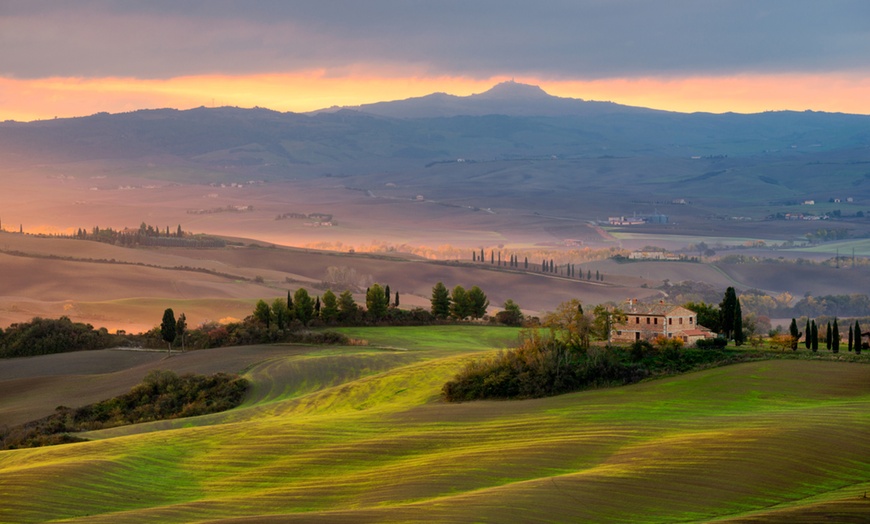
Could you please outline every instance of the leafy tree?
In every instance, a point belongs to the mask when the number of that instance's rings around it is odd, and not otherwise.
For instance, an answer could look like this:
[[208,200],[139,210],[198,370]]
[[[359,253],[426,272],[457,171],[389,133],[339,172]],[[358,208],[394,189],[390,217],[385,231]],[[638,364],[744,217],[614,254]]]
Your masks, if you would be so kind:
[[589,346],[589,338],[591,330],[591,323],[589,318],[583,313],[582,304],[577,298],[560,304],[555,311],[547,313],[543,320],[543,325],[550,329],[553,338],[562,342],[568,349],[586,351]]
[[523,315],[519,307],[512,299],[508,299],[503,306],[504,310],[497,313],[496,316],[496,320],[500,323],[511,326],[518,326],[522,325]]
[[720,311],[718,307],[712,304],[708,304],[704,302],[688,302],[682,306],[692,311],[697,314],[697,324],[707,328],[716,333],[722,333]]
[[305,288],[298,288],[294,294],[294,305],[295,317],[305,326],[307,326],[313,317],[314,311],[314,303],[309,294]]
[[431,312],[434,317],[442,319],[447,317],[450,313],[450,298],[449,293],[446,287],[442,282],[439,282],[433,287],[431,301]]
[[451,293],[450,302],[450,315],[455,318],[461,320],[471,316],[471,305],[468,293],[461,285],[456,285]]
[[835,317],[832,329],[832,350],[835,354],[839,352],[840,337],[838,323]]
[[487,309],[489,305],[489,301],[485,293],[477,286],[473,286],[467,293],[467,298],[470,304],[470,316],[476,319],[481,318],[486,315]]
[[624,312],[618,308],[612,308],[602,305],[597,305],[593,311],[593,315],[591,331],[599,340],[609,341],[612,326],[616,324],[626,323],[627,318]]
[[168,345],[168,352],[171,353],[171,343],[175,340],[177,332],[177,323],[172,308],[167,308],[164,312],[160,329],[161,337]]
[[176,322],[176,336],[181,339],[182,347],[182,352],[186,351],[185,350],[185,341],[184,337],[187,329],[186,316],[184,313],[181,313],[178,318]]
[[339,321],[346,322],[355,320],[359,314],[359,309],[354,299],[352,294],[349,290],[345,290],[340,295],[338,299],[338,317]]
[[265,301],[261,299],[256,303],[255,308],[253,314],[254,319],[261,324],[267,328],[270,326],[272,316],[270,307]]
[[320,310],[320,318],[326,323],[330,323],[335,322],[338,318],[338,300],[336,296],[332,291],[328,289],[323,294],[322,306]]
[[271,317],[273,324],[279,329],[284,329],[288,327],[290,322],[290,314],[285,301],[280,298],[276,298],[271,305]]
[[384,318],[386,315],[388,307],[388,300],[384,289],[379,284],[375,283],[368,290],[366,294],[366,306],[369,315],[373,320],[378,321]]

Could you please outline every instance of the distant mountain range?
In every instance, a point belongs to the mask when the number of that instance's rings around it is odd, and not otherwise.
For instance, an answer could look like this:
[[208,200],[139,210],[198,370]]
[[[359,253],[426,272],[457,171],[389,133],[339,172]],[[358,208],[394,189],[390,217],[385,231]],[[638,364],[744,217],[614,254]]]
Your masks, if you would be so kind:
[[311,114],[281,113],[265,109],[215,108],[144,110],[121,114],[99,114],[86,117],[21,123],[7,122],[0,124],[0,154],[5,165],[116,159],[150,158],[152,162],[182,161],[203,166],[232,167],[266,177],[284,177],[292,165],[359,173],[388,165],[399,167],[422,167],[433,162],[461,159],[481,160],[533,158],[584,158],[606,156],[641,156],[687,158],[697,156],[805,155],[809,159],[818,153],[850,149],[852,158],[865,156],[870,145],[870,116],[809,112],[775,112],[755,114],[686,114],[551,96],[536,86],[506,81],[483,93],[462,97],[438,93],[418,98],[318,111]]
[[[587,116],[611,114],[644,114],[664,112],[648,109],[622,105],[610,102],[587,101],[580,99],[558,97],[549,95],[541,87],[508,81],[498,84],[486,92],[467,96],[460,96],[438,93],[403,100],[344,107],[340,109],[348,109],[370,114],[395,118],[433,118],[444,117],[498,115],[527,117],[538,116],[560,117],[569,116]],[[340,108],[332,108],[312,113],[333,112]]]

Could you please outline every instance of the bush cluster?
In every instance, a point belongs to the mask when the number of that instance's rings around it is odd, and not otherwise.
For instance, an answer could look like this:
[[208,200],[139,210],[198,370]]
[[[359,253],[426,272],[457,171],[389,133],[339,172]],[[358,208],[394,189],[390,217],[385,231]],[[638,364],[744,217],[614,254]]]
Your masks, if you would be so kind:
[[26,323],[13,324],[5,330],[0,329],[0,358],[6,358],[41,355],[82,350],[102,349],[118,344],[119,337],[109,334],[105,328],[95,329],[89,324],[73,322],[66,316],[56,319],[45,319],[37,317]]
[[136,386],[128,393],[114,398],[74,409],[61,406],[50,416],[9,429],[0,435],[0,449],[9,449],[41,446],[83,440],[68,433],[107,428],[143,422],[196,416],[228,410],[239,405],[242,401],[249,385],[247,380],[236,375],[218,373],[210,376],[187,374],[180,376],[171,371],[156,370],[149,373],[140,384]]

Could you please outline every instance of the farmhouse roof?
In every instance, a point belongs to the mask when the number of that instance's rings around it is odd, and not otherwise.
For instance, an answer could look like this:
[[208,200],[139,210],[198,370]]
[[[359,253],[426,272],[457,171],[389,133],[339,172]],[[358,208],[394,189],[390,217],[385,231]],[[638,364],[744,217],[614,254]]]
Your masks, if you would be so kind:
[[626,312],[628,314],[633,314],[657,316],[677,315],[684,316],[694,315],[694,312],[683,307],[661,302],[645,304],[636,303],[635,301],[631,301]]

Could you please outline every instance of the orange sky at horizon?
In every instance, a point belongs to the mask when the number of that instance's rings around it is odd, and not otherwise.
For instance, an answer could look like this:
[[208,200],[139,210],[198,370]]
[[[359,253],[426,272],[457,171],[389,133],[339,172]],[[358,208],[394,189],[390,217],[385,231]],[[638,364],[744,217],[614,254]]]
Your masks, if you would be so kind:
[[[30,121],[91,115],[100,112],[119,113],[142,109],[165,108],[185,109],[202,106],[262,107],[279,111],[304,112],[336,105],[343,106],[402,99],[440,92],[463,96],[482,92],[510,77],[479,79],[456,77],[329,75],[320,70],[302,73],[237,76],[192,76],[167,79],[95,78],[0,79],[0,120]],[[683,112],[750,113],[777,110],[801,110],[870,114],[870,75],[832,73],[828,74],[796,74],[742,75],[726,77],[701,76],[676,78],[615,78],[595,80],[553,80],[515,77],[516,81],[540,86],[551,95],[602,101]]]

